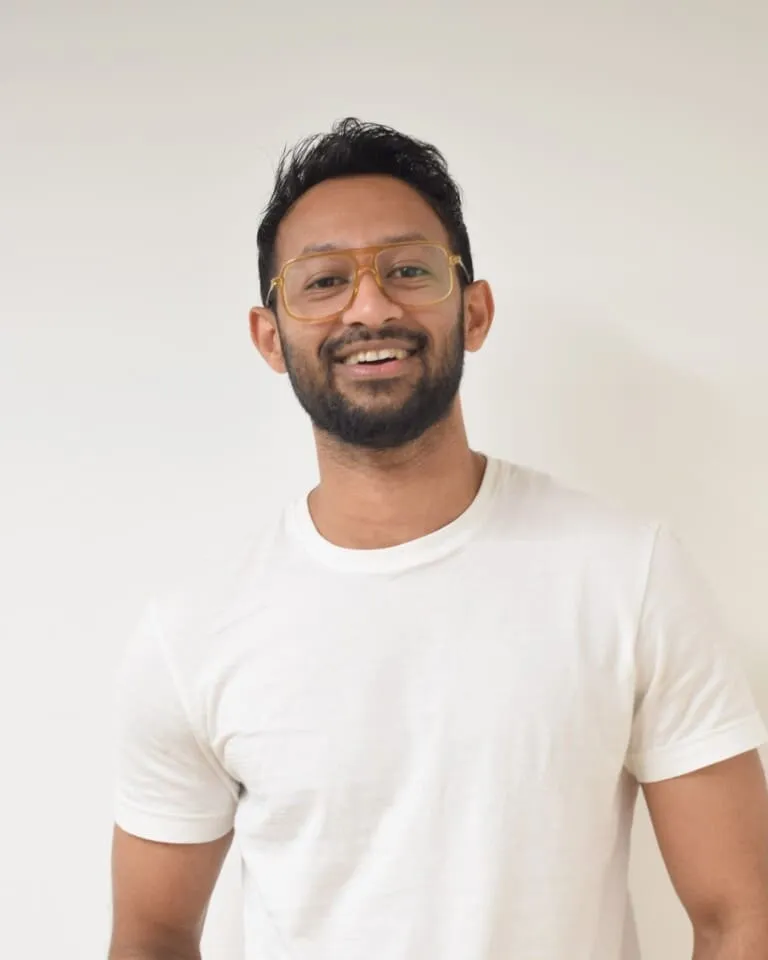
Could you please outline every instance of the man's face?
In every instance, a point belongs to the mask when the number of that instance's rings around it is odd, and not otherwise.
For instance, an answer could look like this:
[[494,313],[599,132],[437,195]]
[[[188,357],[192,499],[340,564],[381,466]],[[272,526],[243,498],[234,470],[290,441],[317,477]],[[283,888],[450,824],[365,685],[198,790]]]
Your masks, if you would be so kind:
[[[278,296],[276,309],[281,359],[296,395],[317,429],[348,445],[376,449],[395,448],[417,438],[449,414],[456,398],[462,376],[465,344],[462,299],[458,280],[449,298],[433,306],[405,307],[396,305],[379,288],[371,273],[363,272],[357,297],[344,313],[319,322],[309,323],[290,316]],[[328,244],[340,249],[363,248],[405,237],[417,236],[448,245],[446,230],[428,204],[411,187],[393,178],[369,176],[326,181],[304,195],[281,223],[276,248],[278,266],[314,247]],[[345,362],[355,352],[389,347],[409,352],[406,358],[379,364]],[[362,256],[359,263],[370,264],[370,257]]]

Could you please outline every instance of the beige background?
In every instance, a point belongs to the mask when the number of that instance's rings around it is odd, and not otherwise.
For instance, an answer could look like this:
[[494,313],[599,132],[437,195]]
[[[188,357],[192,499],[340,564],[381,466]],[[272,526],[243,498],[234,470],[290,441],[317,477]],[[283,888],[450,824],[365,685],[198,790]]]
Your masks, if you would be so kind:
[[[246,308],[257,299],[255,231],[281,146],[348,113],[391,123],[440,145],[466,192],[466,212],[478,270],[495,288],[499,315],[488,346],[470,362],[464,398],[475,445],[550,471],[563,479],[670,522],[701,562],[734,626],[762,706],[768,714],[768,655],[765,596],[768,577],[768,177],[767,57],[768,6],[760,0],[521,3],[259,3],[9,4],[0,4],[0,459],[0,612],[3,778],[0,953],[18,958],[104,956],[109,923],[110,739],[111,682],[116,659],[145,600],[214,549],[226,548],[276,503],[311,484],[315,469],[309,432],[285,380],[273,377],[249,345]],[[631,869],[645,958],[679,960],[690,952],[689,926],[669,886],[641,804]],[[240,958],[237,865],[231,860],[214,901],[206,937],[207,959]]]

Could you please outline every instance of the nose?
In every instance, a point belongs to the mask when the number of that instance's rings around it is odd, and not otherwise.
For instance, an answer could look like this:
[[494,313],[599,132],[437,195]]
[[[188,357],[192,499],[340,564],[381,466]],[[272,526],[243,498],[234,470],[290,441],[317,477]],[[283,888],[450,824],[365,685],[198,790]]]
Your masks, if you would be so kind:
[[345,325],[361,324],[371,327],[379,327],[388,321],[401,319],[403,315],[403,309],[387,297],[378,285],[374,273],[373,266],[360,266],[359,271],[359,281],[356,296],[341,318]]

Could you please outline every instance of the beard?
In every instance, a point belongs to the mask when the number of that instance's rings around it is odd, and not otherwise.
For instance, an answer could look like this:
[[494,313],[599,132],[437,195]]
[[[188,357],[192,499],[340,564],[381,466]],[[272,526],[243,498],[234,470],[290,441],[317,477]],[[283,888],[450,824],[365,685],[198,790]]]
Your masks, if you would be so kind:
[[[418,349],[416,357],[422,364],[422,373],[404,400],[372,408],[356,403],[335,386],[333,351],[340,347],[339,341],[321,352],[321,361],[326,371],[324,377],[314,374],[300,356],[294,353],[289,344],[283,339],[283,353],[289,379],[296,397],[316,428],[346,445],[374,450],[386,450],[400,447],[419,438],[429,429],[447,417],[458,393],[463,373],[465,349],[463,319],[461,313],[451,333],[443,355],[434,369],[427,367],[425,352],[428,341],[424,335],[393,326],[383,328],[374,334],[366,329],[365,336],[355,335],[354,341],[345,338],[345,344],[387,339],[410,340]],[[404,387],[397,379],[370,380],[359,385],[371,397],[395,396]]]

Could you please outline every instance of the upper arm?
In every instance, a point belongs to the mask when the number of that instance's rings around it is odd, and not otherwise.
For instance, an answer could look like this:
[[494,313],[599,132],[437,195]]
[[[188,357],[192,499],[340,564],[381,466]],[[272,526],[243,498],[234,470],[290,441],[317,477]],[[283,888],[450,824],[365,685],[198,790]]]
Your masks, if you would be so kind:
[[661,851],[676,890],[695,925],[705,927],[745,913],[768,909],[768,792],[757,748],[766,742],[766,731],[740,660],[728,640],[710,589],[676,539],[662,528],[657,535],[648,575],[635,652],[636,674],[635,708],[626,766],[642,785]]
[[731,642],[710,588],[676,538],[663,528],[657,531],[650,564],[635,647],[635,704],[626,766],[640,783],[671,779],[754,749],[766,742],[766,730],[738,654]]
[[661,852],[674,887],[694,925],[702,927],[736,922],[741,918],[761,916],[768,921],[768,786],[758,752],[754,750],[682,776],[642,785]]
[[145,614],[123,657],[117,681],[115,819],[113,854],[114,949],[150,943],[156,947],[165,942],[185,945],[194,957],[208,902],[230,843],[239,788],[218,762],[204,736],[198,734],[190,708],[165,648],[151,609]]
[[142,619],[123,657],[117,681],[115,819],[118,826],[134,836],[165,843],[205,843],[222,837],[232,829],[240,787],[223,768],[199,729],[203,723],[193,723],[193,713],[164,644],[159,626],[150,608]]
[[112,851],[113,919],[111,954],[118,955],[120,951],[140,948],[165,949],[194,956],[198,947],[208,904],[232,838],[231,833],[208,843],[184,844],[160,843],[139,838],[115,826]]

